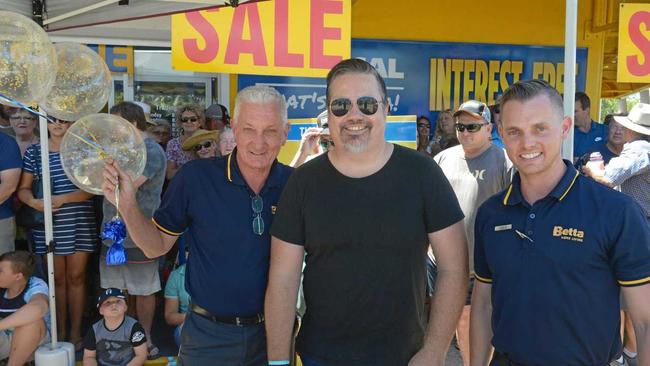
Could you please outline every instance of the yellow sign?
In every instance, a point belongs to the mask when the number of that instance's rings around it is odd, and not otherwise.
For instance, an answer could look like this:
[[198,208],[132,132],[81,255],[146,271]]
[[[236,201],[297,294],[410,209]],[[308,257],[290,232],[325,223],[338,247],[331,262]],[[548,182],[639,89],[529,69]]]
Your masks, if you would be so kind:
[[[524,61],[511,59],[499,60],[432,58],[429,61],[430,72],[429,87],[429,110],[434,111],[440,111],[448,109],[455,110],[464,100],[475,99],[490,105],[495,104],[497,95],[522,78],[525,66]],[[564,63],[542,62],[532,62],[532,78],[544,80],[557,89],[562,94],[564,89]],[[576,64],[576,74],[578,71],[578,64]],[[474,97],[469,97],[472,92]]]
[[242,4],[235,8],[227,7],[197,12],[191,12],[172,16],[172,68],[179,70],[248,74],[291,76],[324,77],[331,67],[343,59],[350,58],[351,46],[351,0],[276,0]]
[[650,83],[650,4],[636,4],[624,3],[620,4],[619,19],[619,33],[617,75],[617,82]]

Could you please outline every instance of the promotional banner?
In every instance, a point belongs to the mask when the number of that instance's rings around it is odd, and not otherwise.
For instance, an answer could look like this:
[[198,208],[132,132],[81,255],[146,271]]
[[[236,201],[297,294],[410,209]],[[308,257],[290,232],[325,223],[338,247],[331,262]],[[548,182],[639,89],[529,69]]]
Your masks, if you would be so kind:
[[[417,147],[416,137],[417,138],[416,115],[407,115],[405,116],[388,116],[386,125],[385,136],[387,141],[414,149]],[[316,122],[316,118],[306,118],[302,119],[290,119],[289,122],[291,126],[288,136],[287,142],[282,148],[278,156],[278,160],[285,164],[289,164],[293,159],[299,149],[302,136],[308,128],[317,126]]]
[[351,57],[351,0],[275,0],[243,4],[236,7],[226,7],[197,12],[191,12],[172,16],[172,68],[179,70],[241,74],[278,75],[324,77],[329,69],[341,60]]
[[[545,79],[562,93],[564,84],[564,49],[560,47],[549,47],[482,44],[418,42],[352,39],[352,56],[365,59],[375,67],[386,82],[391,114],[396,115],[428,115],[434,122],[438,111],[457,108],[464,100],[476,99],[493,105],[497,97],[511,84],[519,80],[530,79]],[[321,78],[279,77],[238,75],[238,90],[250,85],[261,84],[275,86],[287,99],[289,118],[303,118],[316,117],[325,107],[325,80]],[[586,82],[587,58],[587,49],[580,47],[577,51],[577,91],[584,90]]]
[[626,3],[620,4],[619,15],[619,33],[617,74],[617,82],[650,83],[650,34],[648,31],[650,28],[650,4],[631,4]]

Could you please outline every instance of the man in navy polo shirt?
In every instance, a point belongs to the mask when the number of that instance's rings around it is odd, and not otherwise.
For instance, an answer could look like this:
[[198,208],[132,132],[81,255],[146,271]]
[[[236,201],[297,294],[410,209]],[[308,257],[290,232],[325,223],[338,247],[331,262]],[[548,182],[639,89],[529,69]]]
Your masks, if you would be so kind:
[[171,182],[159,208],[155,213],[152,222],[142,215],[135,203],[134,190],[131,181],[115,163],[106,166],[103,191],[108,199],[113,199],[118,176],[120,191],[120,209],[131,237],[147,256],[153,258],[164,254],[171,248],[179,235],[184,232],[190,249],[187,263],[186,286],[192,302],[182,330],[179,360],[182,365],[267,365],[263,307],[269,262],[270,238],[268,230],[281,192],[292,169],[277,162],[276,157],[288,134],[287,114],[285,101],[275,89],[265,86],[253,86],[243,89],[237,96],[232,122],[237,148],[229,155],[217,158],[195,160],[184,165]]
[[608,128],[603,124],[592,121],[590,113],[590,98],[583,92],[575,92],[574,122],[574,159],[581,157],[594,146],[602,142],[606,142],[608,134]]
[[606,365],[621,353],[619,330],[619,293],[621,289],[635,324],[641,364],[650,365],[649,350],[650,312],[650,228],[639,205],[626,196],[579,174],[569,161],[561,160],[561,143],[571,127],[571,118],[563,118],[563,104],[560,94],[547,83],[537,79],[514,83],[502,96],[502,135],[507,153],[518,170],[509,188],[485,202],[477,214],[475,233],[475,264],[476,282],[472,302],[470,340],[472,365],[488,365],[491,342],[495,349],[491,365]]
[[17,187],[20,178],[22,165],[22,160],[19,148],[14,138],[8,135],[0,133],[0,254],[14,250],[14,244],[16,228],[15,223],[15,218],[11,206],[13,194]]

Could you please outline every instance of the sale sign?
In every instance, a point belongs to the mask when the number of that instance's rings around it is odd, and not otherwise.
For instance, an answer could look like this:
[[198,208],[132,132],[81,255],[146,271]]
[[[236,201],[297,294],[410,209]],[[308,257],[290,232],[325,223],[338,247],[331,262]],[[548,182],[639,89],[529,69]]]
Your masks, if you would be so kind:
[[617,82],[650,83],[650,4],[642,4],[620,3],[619,20],[619,34],[618,53]]
[[247,74],[316,77],[325,77],[330,68],[343,59],[350,58],[351,46],[351,0],[275,0],[243,4],[235,8],[229,7],[172,15],[172,68],[179,70]]

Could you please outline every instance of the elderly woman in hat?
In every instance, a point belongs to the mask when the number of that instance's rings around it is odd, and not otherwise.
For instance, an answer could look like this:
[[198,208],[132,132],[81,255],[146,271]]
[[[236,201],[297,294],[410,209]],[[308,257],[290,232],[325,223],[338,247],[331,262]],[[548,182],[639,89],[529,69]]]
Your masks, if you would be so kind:
[[184,151],[191,151],[195,154],[197,158],[211,158],[219,156],[219,131],[214,130],[210,131],[211,130],[198,129],[193,135],[183,142],[182,147]]

